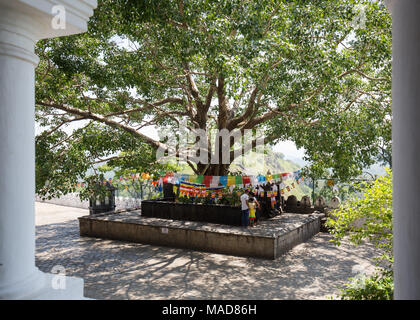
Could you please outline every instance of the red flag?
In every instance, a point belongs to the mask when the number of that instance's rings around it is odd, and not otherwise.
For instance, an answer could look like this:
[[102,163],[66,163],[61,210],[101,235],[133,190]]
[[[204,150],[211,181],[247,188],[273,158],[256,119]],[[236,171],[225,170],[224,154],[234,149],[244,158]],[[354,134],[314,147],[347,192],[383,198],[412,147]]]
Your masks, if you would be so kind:
[[204,176],[204,183],[206,187],[210,187],[211,182],[212,180],[212,176]]
[[243,183],[244,185],[251,184],[251,180],[249,176],[243,176],[242,180],[243,178]]

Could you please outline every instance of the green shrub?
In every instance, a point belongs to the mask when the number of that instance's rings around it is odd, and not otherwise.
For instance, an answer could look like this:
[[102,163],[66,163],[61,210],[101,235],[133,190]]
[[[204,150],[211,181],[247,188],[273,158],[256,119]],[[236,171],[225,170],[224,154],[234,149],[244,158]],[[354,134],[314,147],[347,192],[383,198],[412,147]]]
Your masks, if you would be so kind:
[[392,272],[386,273],[387,272],[382,272],[373,275],[369,277],[355,278],[351,278],[349,283],[345,284],[345,288],[341,289],[341,300],[392,300],[394,288]]
[[347,201],[338,209],[333,212],[328,219],[326,225],[330,228],[330,232],[334,237],[332,241],[337,245],[341,245],[341,241],[346,235],[353,244],[357,245],[366,240],[374,244],[377,248],[381,249],[381,255],[376,257],[378,265],[378,273],[372,276],[360,279],[350,278],[350,281],[341,292],[341,299],[392,299],[393,293],[393,276],[392,272],[393,260],[393,255],[392,242],[393,244],[392,221],[392,172],[388,170],[386,175],[378,178],[372,183],[357,186],[363,190],[361,198],[354,198]]

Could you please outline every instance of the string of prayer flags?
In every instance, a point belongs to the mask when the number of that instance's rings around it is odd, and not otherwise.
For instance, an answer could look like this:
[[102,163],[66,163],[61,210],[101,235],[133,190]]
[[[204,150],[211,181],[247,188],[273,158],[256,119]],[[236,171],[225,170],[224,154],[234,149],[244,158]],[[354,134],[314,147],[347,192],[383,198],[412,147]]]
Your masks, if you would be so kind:
[[251,182],[249,182],[253,185],[257,185],[258,183],[258,177],[256,176],[251,176],[250,178]]
[[237,185],[241,185],[243,184],[243,180],[242,176],[235,176],[235,184]]
[[205,185],[185,182],[180,182],[180,186],[179,188],[181,197],[184,196],[201,197],[205,195],[206,193],[206,189]]
[[212,182],[212,178],[214,177],[210,176],[205,176],[204,179],[204,184],[206,187],[210,187],[210,186]]
[[265,176],[260,176],[262,175],[258,176],[258,182],[261,183],[265,182],[266,179]]
[[228,186],[232,186],[236,185],[235,176],[228,176],[227,181],[227,186],[230,187]]
[[220,181],[220,177],[218,176],[213,176],[212,179],[211,186],[219,186]]
[[282,173],[282,175],[281,173],[282,177],[284,180],[288,178],[291,174],[289,173]]
[[190,186],[185,183],[182,183],[181,181],[180,186],[180,194],[181,198],[183,196],[189,196],[190,194],[191,189]]
[[[108,182],[111,184],[124,184],[124,181],[128,182],[130,181],[134,182],[136,179],[151,180],[151,183],[155,190],[160,191],[163,189],[163,183],[169,183],[178,185],[184,182],[202,185],[207,188],[218,187],[229,187],[233,190],[234,186],[246,187],[263,185],[267,182],[281,182],[289,178],[294,178],[295,182],[284,189],[275,187],[273,189],[274,192],[284,194],[285,190],[289,191],[296,188],[295,184],[301,184],[299,183],[305,179],[301,176],[301,169],[295,172],[291,172],[265,175],[249,176],[213,176],[199,175],[179,174],[170,171],[157,176],[152,176],[148,173],[142,172],[120,177],[110,178],[104,181],[104,183]],[[78,183],[76,187],[84,187],[84,184]],[[256,188],[256,193],[260,192],[260,190]]]

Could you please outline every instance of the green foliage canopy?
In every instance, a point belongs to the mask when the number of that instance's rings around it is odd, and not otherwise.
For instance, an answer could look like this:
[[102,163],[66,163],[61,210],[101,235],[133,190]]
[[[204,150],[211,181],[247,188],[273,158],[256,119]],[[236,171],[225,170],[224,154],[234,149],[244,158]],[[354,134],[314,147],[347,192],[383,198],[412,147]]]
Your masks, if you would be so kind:
[[371,277],[356,281],[357,287],[352,283],[348,284],[342,292],[343,299],[392,299],[393,289],[393,281],[392,277],[393,273],[393,229],[392,182],[392,173],[389,169],[386,175],[378,178],[371,184],[364,186],[362,198],[347,200],[341,208],[335,211],[327,221],[327,226],[331,228],[331,232],[334,237],[334,241],[338,246],[346,235],[351,242],[357,245],[366,240],[375,245],[381,251],[381,255],[377,257],[379,268],[379,273]]
[[[335,176],[345,178],[358,174],[361,168],[372,163],[381,148],[389,148],[390,135],[391,43],[391,18],[382,2],[363,0],[298,1],[274,0],[251,1],[235,0],[101,0],[89,24],[88,32],[78,35],[40,41],[35,49],[41,60],[36,71],[36,118],[43,131],[37,137],[37,189],[46,191],[62,190],[84,175],[85,169],[104,162],[113,167],[132,169],[152,168],[155,164],[154,154],[157,148],[166,144],[150,137],[141,130],[151,125],[160,128],[170,128],[176,138],[180,122],[185,121],[189,131],[219,129],[237,130],[258,129],[265,131],[265,142],[273,144],[281,140],[291,140],[306,150],[306,159],[312,161],[312,173],[331,168]],[[196,173],[212,175],[226,175],[230,165],[209,165],[201,163],[189,163]],[[209,134],[210,149],[207,156],[219,152]],[[78,123],[77,130],[69,131],[65,127]]]

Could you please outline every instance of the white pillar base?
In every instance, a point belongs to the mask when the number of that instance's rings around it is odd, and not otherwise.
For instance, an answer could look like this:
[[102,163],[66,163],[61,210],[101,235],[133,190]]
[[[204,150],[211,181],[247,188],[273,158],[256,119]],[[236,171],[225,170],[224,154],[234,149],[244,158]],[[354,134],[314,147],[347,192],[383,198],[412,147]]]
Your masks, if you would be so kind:
[[26,299],[37,300],[87,300],[88,298],[84,297],[84,280],[80,278],[64,276],[63,280],[66,284],[64,289],[53,289],[52,285],[54,278],[58,276],[54,274],[44,274],[46,279],[46,283],[44,287],[38,292],[27,297]]
[[2,285],[0,283],[0,299],[18,299],[23,298],[27,295],[32,293],[37,292],[42,289],[45,285],[45,274],[40,271],[36,268],[34,268],[34,272],[27,277],[16,282],[7,283]]
[[[13,300],[84,300],[88,299],[83,296],[84,292],[84,281],[80,278],[64,276],[59,276],[55,274],[50,274],[44,273],[38,270],[31,279],[27,279],[24,283],[12,284],[7,288],[3,288],[0,292],[0,296],[2,299]],[[54,288],[53,284],[57,282],[57,277],[60,277],[59,282],[66,284],[61,288]]]

